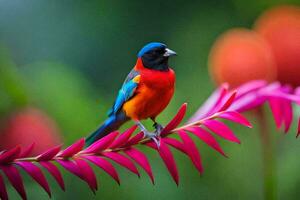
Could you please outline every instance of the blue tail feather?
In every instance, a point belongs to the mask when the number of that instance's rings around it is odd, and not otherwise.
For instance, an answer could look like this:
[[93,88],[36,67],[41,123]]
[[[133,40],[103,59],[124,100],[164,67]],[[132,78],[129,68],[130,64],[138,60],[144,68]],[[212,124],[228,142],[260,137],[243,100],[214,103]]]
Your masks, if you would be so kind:
[[86,139],[86,146],[90,146],[91,144],[105,136],[110,133],[118,129],[119,129],[119,127],[127,121],[130,119],[122,112],[117,113],[119,114],[109,116],[109,118],[94,132],[89,136]]

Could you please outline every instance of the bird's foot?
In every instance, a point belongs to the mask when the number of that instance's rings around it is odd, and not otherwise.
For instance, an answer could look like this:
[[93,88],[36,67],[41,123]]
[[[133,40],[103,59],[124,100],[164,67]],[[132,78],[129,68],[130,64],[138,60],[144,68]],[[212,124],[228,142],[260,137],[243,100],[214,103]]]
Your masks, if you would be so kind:
[[160,136],[161,133],[164,128],[162,125],[156,122],[153,124],[153,126],[155,129],[155,134],[158,136]]
[[144,138],[149,138],[154,141],[158,148],[160,147],[160,136],[155,132],[151,132],[147,130],[142,130],[142,131],[144,134]]
[[156,123],[152,126],[154,126],[156,130],[153,132],[148,131],[143,125],[140,121],[136,121],[136,123],[140,128],[144,135],[144,138],[149,138],[154,141],[157,146],[158,149],[160,146],[160,132],[162,131],[163,127],[160,125]]

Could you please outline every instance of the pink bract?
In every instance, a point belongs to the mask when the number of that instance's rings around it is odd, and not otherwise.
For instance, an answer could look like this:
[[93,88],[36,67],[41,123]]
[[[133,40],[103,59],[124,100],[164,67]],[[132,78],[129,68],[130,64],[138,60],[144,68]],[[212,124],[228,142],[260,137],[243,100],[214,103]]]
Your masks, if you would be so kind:
[[[27,157],[33,148],[33,145],[23,150],[19,147],[14,148],[6,151],[0,152],[0,169],[3,173],[0,174],[0,198],[4,200],[8,199],[6,185],[2,176],[6,176],[9,181],[23,199],[27,199],[22,177],[18,171],[22,169],[32,177],[50,196],[51,192],[48,183],[41,169],[42,168],[49,172],[57,182],[63,191],[65,188],[63,178],[57,165],[61,165],[66,170],[78,177],[88,184],[93,193],[98,189],[95,173],[91,165],[97,166],[120,184],[118,172],[112,164],[114,162],[134,173],[140,177],[140,174],[136,165],[139,165],[148,175],[152,183],[154,183],[154,177],[150,163],[143,149],[148,148],[154,149],[162,159],[166,167],[176,184],[179,184],[179,174],[174,156],[170,149],[174,148],[185,154],[191,161],[197,170],[201,173],[203,172],[202,162],[199,150],[195,144],[194,138],[199,139],[224,156],[226,156],[214,135],[236,143],[240,142],[233,132],[226,124],[220,121],[223,119],[251,128],[249,121],[239,113],[258,107],[265,103],[269,103],[277,126],[279,128],[284,126],[284,131],[288,131],[292,123],[293,115],[292,103],[300,103],[299,93],[300,89],[293,90],[286,86],[276,83],[268,84],[263,81],[253,81],[239,87],[233,91],[228,90],[226,83],[217,89],[199,109],[187,122],[180,126],[184,118],[186,112],[187,104],[183,104],[180,108],[177,113],[162,130],[159,149],[152,140],[143,137],[143,133],[136,131],[136,125],[130,128],[121,134],[117,131],[113,132],[84,149],[85,143],[85,139],[81,139],[61,151],[61,145],[51,148],[35,157]],[[179,137],[173,138],[177,133]],[[197,137],[190,137],[194,135]]]

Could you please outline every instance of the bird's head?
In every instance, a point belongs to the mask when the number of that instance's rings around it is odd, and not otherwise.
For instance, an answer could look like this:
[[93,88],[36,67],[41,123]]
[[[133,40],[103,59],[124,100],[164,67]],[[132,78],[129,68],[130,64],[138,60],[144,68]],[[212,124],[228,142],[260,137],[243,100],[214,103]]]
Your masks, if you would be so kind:
[[138,56],[142,61],[144,67],[155,70],[163,71],[167,71],[169,68],[168,61],[169,57],[176,55],[177,55],[175,51],[168,49],[166,45],[162,43],[154,42],[152,42],[146,45],[139,51]]

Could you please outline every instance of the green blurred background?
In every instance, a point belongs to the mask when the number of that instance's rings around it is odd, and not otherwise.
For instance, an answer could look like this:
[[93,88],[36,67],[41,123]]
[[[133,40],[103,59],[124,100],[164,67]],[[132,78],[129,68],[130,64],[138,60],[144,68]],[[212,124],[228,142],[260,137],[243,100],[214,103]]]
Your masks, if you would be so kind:
[[[176,91],[172,102],[158,120],[165,124],[173,115],[182,103],[188,102],[188,115],[192,114],[214,90],[214,85],[209,76],[207,68],[207,58],[211,46],[218,35],[231,27],[251,27],[255,19],[262,11],[271,6],[282,3],[297,3],[297,1],[279,1],[275,0],[255,1],[245,1],[241,0],[221,1],[210,0],[204,1],[155,1],[102,1],[90,0],[86,1],[0,0],[0,119],[5,127],[5,119],[15,112],[28,106],[40,109],[56,123],[64,143],[69,144],[93,131],[106,118],[106,112],[112,104],[119,88],[130,69],[134,66],[138,50],[145,44],[152,41],[164,42],[180,55],[170,61],[177,75]],[[121,186],[117,185],[109,176],[96,169],[100,187],[95,197],[85,183],[67,172],[63,172],[66,182],[67,192],[62,192],[50,176],[53,199],[150,199],[263,199],[261,154],[260,143],[256,128],[249,130],[240,126],[230,125],[242,141],[241,146],[219,140],[229,158],[224,158],[200,142],[198,144],[202,155],[205,173],[200,176],[186,157],[174,151],[180,174],[180,186],[174,184],[160,159],[153,151],[146,151],[150,158],[157,183],[153,187],[146,174],[141,170],[142,175],[140,179],[124,169],[117,166],[121,179]],[[297,155],[300,150],[299,141],[295,139],[296,128],[292,127],[290,134],[284,136],[273,129],[274,142],[276,143],[278,186],[277,192],[279,199],[300,199],[300,176],[299,172],[300,160]],[[26,187],[30,199],[48,199],[47,195],[25,174]],[[11,199],[19,199],[13,188],[8,187]],[[276,127],[270,117],[270,127]],[[255,126],[254,119],[248,114]]]

